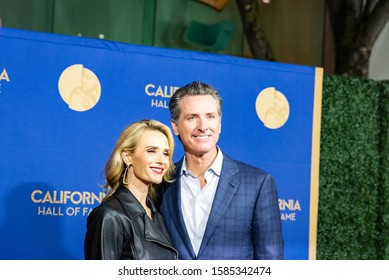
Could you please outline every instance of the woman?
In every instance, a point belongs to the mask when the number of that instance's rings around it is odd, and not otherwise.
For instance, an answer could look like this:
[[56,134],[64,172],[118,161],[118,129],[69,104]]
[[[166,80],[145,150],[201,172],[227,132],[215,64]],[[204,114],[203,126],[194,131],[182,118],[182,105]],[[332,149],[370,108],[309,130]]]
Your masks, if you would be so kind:
[[159,259],[178,259],[177,251],[173,248],[162,217],[153,203],[156,197],[156,185],[161,183],[163,179],[168,182],[174,167],[172,163],[172,155],[174,148],[174,141],[171,131],[166,125],[154,120],[143,120],[134,123],[127,127],[121,134],[105,167],[106,183],[104,187],[109,189],[108,193],[100,205],[91,212],[87,220],[87,230],[84,249],[86,259],[101,259],[105,260],[124,259],[142,260]]

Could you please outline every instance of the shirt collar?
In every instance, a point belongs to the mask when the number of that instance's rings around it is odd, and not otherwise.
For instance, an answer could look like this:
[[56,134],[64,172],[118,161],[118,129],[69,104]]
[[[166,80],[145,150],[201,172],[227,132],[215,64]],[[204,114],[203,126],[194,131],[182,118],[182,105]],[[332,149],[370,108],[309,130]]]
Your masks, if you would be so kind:
[[[208,170],[209,171],[214,173],[215,175],[220,176],[222,167],[223,158],[223,154],[219,146],[217,146],[218,151],[217,156],[212,164]],[[185,175],[191,175],[191,172],[186,170],[186,157],[184,156],[183,162],[180,174],[180,176]]]

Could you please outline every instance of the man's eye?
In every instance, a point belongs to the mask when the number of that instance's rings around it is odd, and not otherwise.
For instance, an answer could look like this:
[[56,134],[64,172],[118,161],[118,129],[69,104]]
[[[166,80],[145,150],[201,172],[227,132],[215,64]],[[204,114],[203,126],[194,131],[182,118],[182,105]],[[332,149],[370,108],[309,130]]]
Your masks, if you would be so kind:
[[194,118],[195,117],[192,116],[188,117],[188,120],[194,120]]

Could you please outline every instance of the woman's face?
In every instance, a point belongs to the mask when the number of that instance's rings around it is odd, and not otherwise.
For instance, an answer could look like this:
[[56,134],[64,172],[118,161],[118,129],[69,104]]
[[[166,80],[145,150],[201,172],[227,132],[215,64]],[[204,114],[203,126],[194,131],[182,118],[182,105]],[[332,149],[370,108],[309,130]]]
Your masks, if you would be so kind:
[[167,138],[162,132],[158,131],[146,130],[140,139],[140,143],[134,153],[130,156],[132,167],[130,170],[129,175],[130,185],[138,186],[141,184],[149,185],[151,183],[157,184],[161,183],[164,175],[167,171],[170,165],[169,156],[171,152],[169,146]]

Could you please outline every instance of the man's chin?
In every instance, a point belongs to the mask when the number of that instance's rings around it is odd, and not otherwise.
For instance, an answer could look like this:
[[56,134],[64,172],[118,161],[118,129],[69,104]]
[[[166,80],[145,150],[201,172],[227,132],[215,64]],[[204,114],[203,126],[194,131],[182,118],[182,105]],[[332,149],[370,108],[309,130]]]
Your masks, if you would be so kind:
[[216,146],[214,145],[208,145],[208,147],[197,147],[186,151],[186,152],[196,156],[199,157],[203,156],[203,155],[211,153],[216,150]]

